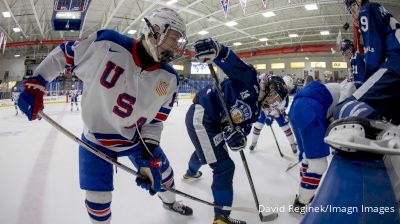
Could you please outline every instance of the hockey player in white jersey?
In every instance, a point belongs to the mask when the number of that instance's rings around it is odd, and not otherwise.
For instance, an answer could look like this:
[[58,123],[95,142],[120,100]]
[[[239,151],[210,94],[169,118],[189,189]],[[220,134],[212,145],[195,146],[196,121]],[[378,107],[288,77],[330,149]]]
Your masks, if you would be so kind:
[[13,101],[16,113],[15,115],[18,115],[18,108],[17,103],[19,96],[20,93],[17,91],[17,87],[14,87],[13,90],[14,90],[11,94],[11,100]]
[[[271,126],[274,120],[276,120],[278,124],[281,129],[285,134],[288,140],[291,147],[293,153],[297,153],[297,143],[295,142],[295,138],[293,134],[285,111],[288,106],[289,100],[288,95],[283,101],[281,105],[276,108],[268,108],[270,107],[265,108],[260,112],[260,116],[256,123],[253,124],[253,129],[252,142],[249,148],[251,150],[255,150],[261,131],[265,124]],[[284,80],[289,92],[293,89],[293,79],[289,76],[284,76],[283,79]],[[260,75],[260,79],[265,79],[267,75],[266,73]]]
[[[129,156],[129,158],[143,176],[136,178],[137,185],[148,190],[151,195],[158,194],[162,201],[165,208],[184,215],[192,215],[192,209],[175,200],[175,195],[164,188],[174,188],[174,174],[167,158],[159,144],[164,120],[166,120],[173,104],[178,88],[178,74],[168,63],[180,56],[183,51],[186,41],[186,26],[183,20],[174,10],[167,8],[154,9],[149,15],[144,17],[144,23],[141,37],[137,40],[111,30],[101,30],[80,41],[72,41],[62,44],[51,52],[35,71],[33,77],[24,82],[24,89],[18,102],[19,107],[27,115],[29,120],[34,120],[38,118],[38,111],[43,109],[43,96],[45,84],[54,79],[55,75],[67,67],[71,68],[84,84],[81,107],[84,126],[82,140],[111,157]],[[111,223],[111,205],[113,186],[113,166],[80,146],[79,152],[80,186],[86,193],[85,205],[92,223]]]
[[69,97],[70,97],[71,107],[71,111],[73,111],[73,105],[75,104],[77,112],[78,110],[79,112],[78,99],[79,94],[78,90],[76,90],[74,89],[74,85],[72,85],[72,90],[70,90]]

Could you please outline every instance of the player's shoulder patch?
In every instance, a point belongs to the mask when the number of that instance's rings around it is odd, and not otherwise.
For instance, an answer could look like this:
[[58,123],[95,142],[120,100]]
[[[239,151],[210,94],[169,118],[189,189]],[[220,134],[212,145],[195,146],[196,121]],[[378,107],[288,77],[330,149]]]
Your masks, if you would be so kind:
[[157,95],[159,96],[163,96],[167,95],[168,91],[170,85],[168,81],[160,79],[160,80],[157,81],[156,89],[155,90]]

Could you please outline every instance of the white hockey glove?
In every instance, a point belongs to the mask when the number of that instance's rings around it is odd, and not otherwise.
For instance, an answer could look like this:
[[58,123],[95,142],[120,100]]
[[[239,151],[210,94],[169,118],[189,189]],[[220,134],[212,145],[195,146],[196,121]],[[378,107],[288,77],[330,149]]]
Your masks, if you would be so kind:
[[246,147],[247,141],[245,134],[242,132],[241,128],[237,126],[233,129],[229,126],[228,126],[224,128],[223,133],[224,138],[226,142],[232,151],[240,151],[244,149]]
[[198,61],[202,63],[210,63],[218,56],[221,47],[219,43],[211,38],[206,38],[208,39],[204,39],[196,41],[194,45],[195,52],[195,56]]

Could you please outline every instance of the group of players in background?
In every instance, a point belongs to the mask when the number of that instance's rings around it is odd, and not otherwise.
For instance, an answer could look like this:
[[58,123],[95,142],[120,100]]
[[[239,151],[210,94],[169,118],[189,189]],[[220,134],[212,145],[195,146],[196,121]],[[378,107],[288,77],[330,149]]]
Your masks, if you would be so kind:
[[[345,5],[359,23],[365,49],[364,60],[358,60],[360,55],[347,39],[342,45],[342,53],[351,60],[353,76],[357,84],[349,80],[339,83],[322,84],[316,81],[311,82],[295,95],[288,114],[284,111],[288,106],[288,95],[293,85],[291,78],[264,74],[258,76],[254,67],[244,62],[227,47],[211,38],[196,41],[194,45],[196,58],[203,63],[215,63],[229,77],[220,84],[224,101],[220,100],[215,86],[208,86],[197,93],[187,113],[185,121],[187,130],[195,150],[189,160],[185,179],[201,178],[201,165],[208,164],[213,171],[213,178],[211,189],[215,204],[222,206],[233,206],[233,181],[235,165],[228,152],[228,147],[235,152],[244,150],[253,123],[253,140],[249,149],[255,150],[258,136],[264,123],[269,124],[275,119],[286,135],[294,153],[298,153],[301,162],[299,194],[294,198],[294,207],[307,206],[312,200],[328,165],[327,157],[330,153],[328,145],[323,140],[329,124],[335,119],[354,116],[359,117],[390,120],[398,126],[400,119],[400,104],[391,102],[400,102],[398,88],[400,84],[400,24],[381,5],[363,0],[345,0]],[[82,140],[111,157],[128,156],[141,175],[136,178],[137,185],[149,191],[151,195],[157,194],[165,208],[183,215],[193,215],[190,207],[176,200],[175,195],[167,190],[175,187],[173,170],[160,144],[161,131],[176,99],[179,83],[178,74],[168,63],[179,57],[185,47],[186,39],[186,25],[177,12],[168,8],[158,8],[145,17],[140,37],[136,40],[111,30],[99,30],[83,40],[64,43],[52,51],[38,67],[31,78],[26,80],[18,101],[19,108],[32,120],[38,119],[38,112],[44,108],[43,97],[46,84],[55,78],[53,74],[57,74],[66,68],[73,69],[75,73],[84,83],[81,108],[84,128]],[[91,223],[110,223],[113,185],[113,166],[80,146],[79,151],[80,188],[86,191],[85,204]],[[230,217],[230,210],[215,208],[213,224],[243,224],[247,222]],[[234,123],[234,127],[229,126],[230,117]],[[229,113],[225,113],[223,104],[227,106]],[[99,65],[94,72],[92,64]]]

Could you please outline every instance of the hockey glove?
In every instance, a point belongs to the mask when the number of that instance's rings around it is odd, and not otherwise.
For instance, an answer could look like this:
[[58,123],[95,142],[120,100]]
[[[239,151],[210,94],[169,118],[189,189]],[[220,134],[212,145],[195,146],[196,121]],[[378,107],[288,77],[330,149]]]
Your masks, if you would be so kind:
[[274,118],[270,115],[267,115],[265,119],[265,124],[269,126],[271,126],[273,122]]
[[34,120],[38,118],[37,113],[44,108],[43,101],[43,97],[45,89],[46,82],[41,76],[37,76],[37,77],[27,79],[24,83],[24,89],[21,93],[18,100],[18,105],[21,111],[25,114],[26,114],[29,120]]
[[204,39],[196,41],[194,45],[195,51],[195,56],[198,61],[202,63],[210,63],[216,58],[222,58],[226,57],[228,50],[225,46],[221,45],[216,41],[211,38],[206,38],[208,39]]
[[230,147],[232,151],[239,151],[243,150],[246,146],[247,142],[246,137],[242,131],[240,127],[236,126],[233,130],[230,126],[228,126],[224,128],[223,133],[224,138],[229,147]]
[[136,163],[138,167],[139,171],[141,175],[136,178],[137,185],[149,191],[150,195],[154,195],[158,192],[163,190],[163,188],[167,188],[172,187],[174,183],[173,178],[173,172],[169,165],[169,162],[165,155],[160,147],[156,147],[152,153],[152,156],[149,160],[142,156],[136,158]]

